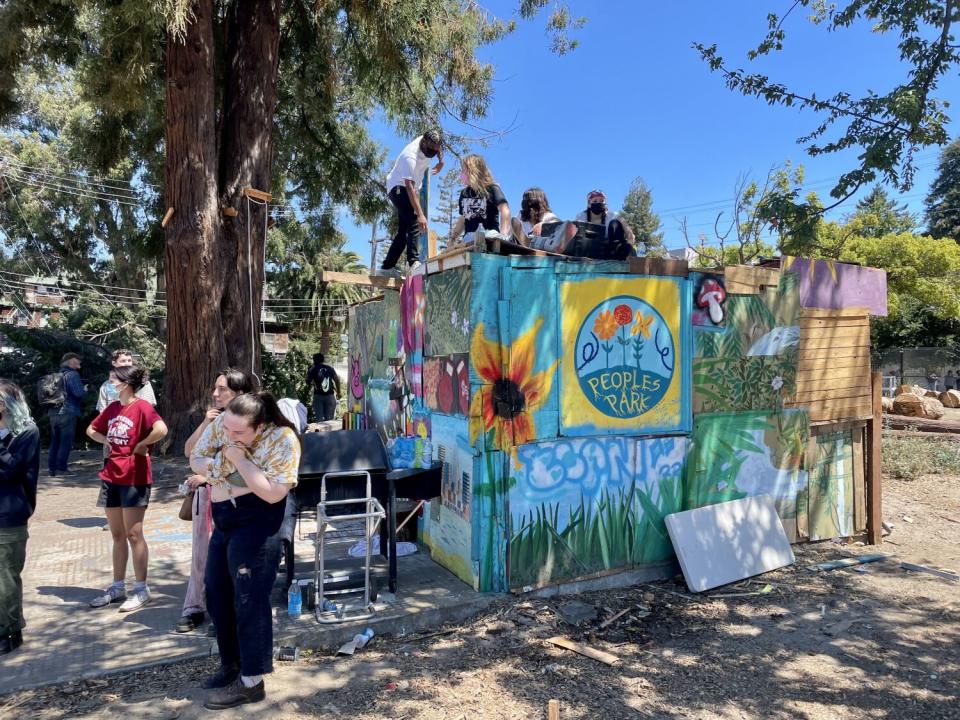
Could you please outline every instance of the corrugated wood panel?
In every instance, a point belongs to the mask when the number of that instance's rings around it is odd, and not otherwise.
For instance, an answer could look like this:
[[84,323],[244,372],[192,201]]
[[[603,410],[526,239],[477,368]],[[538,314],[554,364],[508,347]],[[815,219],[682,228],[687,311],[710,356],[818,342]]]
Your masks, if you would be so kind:
[[780,270],[776,268],[758,267],[737,265],[739,266],[726,266],[725,271],[725,285],[727,293],[740,294],[756,294],[760,292],[761,286],[779,284]]
[[796,393],[790,406],[808,410],[812,422],[839,420],[846,418],[870,416],[872,410],[870,388],[870,338],[869,317],[864,309],[827,310],[805,307],[801,312],[801,320]]

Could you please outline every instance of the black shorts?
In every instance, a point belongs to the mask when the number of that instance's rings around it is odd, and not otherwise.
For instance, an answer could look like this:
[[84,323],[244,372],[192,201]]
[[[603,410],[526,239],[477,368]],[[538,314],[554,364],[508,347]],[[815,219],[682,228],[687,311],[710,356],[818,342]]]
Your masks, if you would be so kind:
[[101,487],[97,502],[97,507],[114,508],[148,507],[152,486],[148,485],[133,486],[121,485],[102,480]]

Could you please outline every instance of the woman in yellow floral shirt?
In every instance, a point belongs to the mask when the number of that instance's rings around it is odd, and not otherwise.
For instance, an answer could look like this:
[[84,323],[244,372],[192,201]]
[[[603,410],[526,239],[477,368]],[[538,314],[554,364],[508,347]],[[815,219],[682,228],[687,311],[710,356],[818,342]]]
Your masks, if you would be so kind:
[[222,668],[202,685],[215,691],[204,705],[209,709],[220,709],[262,700],[265,696],[262,675],[272,672],[273,639],[270,594],[276,577],[281,551],[279,532],[283,520],[287,493],[296,485],[301,449],[294,426],[284,417],[271,393],[263,392],[237,396],[227,406],[221,423],[213,423],[204,431],[190,457],[193,471],[205,475],[210,485],[214,528],[209,547],[205,578],[208,611],[216,627]]

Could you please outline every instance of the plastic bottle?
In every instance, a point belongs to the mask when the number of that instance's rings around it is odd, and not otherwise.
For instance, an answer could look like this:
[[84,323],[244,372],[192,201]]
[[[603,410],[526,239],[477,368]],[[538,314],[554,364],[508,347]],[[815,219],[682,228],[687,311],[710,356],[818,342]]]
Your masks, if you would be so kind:
[[299,583],[292,583],[289,590],[288,599],[288,616],[292,618],[297,618],[301,616],[302,610],[302,597]]
[[337,604],[328,598],[324,598],[321,607],[321,612],[328,612],[335,613],[339,610]]
[[363,648],[374,636],[374,631],[370,628],[368,628],[363,631],[363,633],[359,634],[354,637],[355,647],[358,649]]

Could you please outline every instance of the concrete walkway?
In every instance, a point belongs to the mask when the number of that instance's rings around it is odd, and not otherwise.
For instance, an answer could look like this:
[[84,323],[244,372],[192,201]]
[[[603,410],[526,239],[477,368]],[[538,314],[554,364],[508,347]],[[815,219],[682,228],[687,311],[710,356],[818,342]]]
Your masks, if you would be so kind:
[[[27,622],[22,649],[0,659],[0,695],[20,689],[104,675],[216,653],[216,644],[205,636],[206,625],[190,635],[172,632],[180,616],[190,563],[191,541],[190,525],[176,517],[182,500],[176,489],[186,473],[186,461],[162,459],[155,463],[155,487],[145,519],[145,532],[150,552],[149,583],[153,599],[142,611],[120,615],[116,605],[90,610],[87,602],[112,581],[110,558],[112,544],[102,509],[97,508],[99,452],[76,453],[71,466],[78,472],[70,476],[50,478],[41,470],[37,512],[30,522],[24,582],[24,605]],[[379,634],[412,632],[435,624],[460,619],[482,610],[494,597],[476,593],[422,554],[400,559],[400,593],[379,595],[375,620],[345,625],[318,625],[308,613],[298,620],[287,619],[281,589],[275,594],[276,642],[314,648],[335,647],[369,624]],[[307,577],[313,565],[312,541],[307,537],[296,544],[298,577]],[[352,542],[345,539],[339,544],[343,550]],[[132,567],[128,572],[128,587],[133,581]],[[306,522],[302,529],[313,530],[313,523]]]

